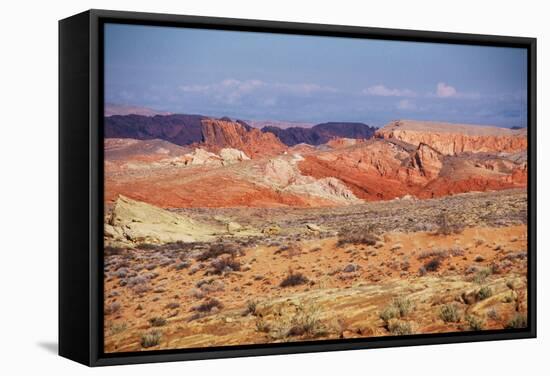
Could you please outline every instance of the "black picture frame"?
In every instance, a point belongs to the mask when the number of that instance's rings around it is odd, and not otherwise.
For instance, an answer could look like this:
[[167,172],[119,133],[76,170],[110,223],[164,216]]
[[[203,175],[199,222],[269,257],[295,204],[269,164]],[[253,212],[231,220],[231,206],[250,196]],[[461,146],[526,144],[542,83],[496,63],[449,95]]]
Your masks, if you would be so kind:
[[[284,22],[97,10],[90,10],[59,21],[59,355],[90,366],[266,355],[454,343],[529,338],[536,338],[536,76],[536,39],[532,38],[452,33]],[[513,329],[443,334],[434,334],[259,345],[245,345],[196,349],[166,350],[107,354],[103,353],[103,280],[102,275],[103,235],[103,24],[107,22],[277,33],[425,42],[526,48],[528,52],[528,326],[524,329]]]

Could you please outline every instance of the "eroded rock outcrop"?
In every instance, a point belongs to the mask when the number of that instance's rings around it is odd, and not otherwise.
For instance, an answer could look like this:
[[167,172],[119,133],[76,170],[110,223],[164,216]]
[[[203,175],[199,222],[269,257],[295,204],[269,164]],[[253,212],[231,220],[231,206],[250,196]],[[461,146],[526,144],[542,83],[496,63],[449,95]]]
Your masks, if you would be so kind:
[[146,203],[142,202],[120,195],[116,201],[110,213],[106,219],[105,228],[105,237],[109,242],[130,243],[163,243],[181,241],[185,242],[206,241],[213,239],[215,234],[219,229],[211,225],[204,224]]
[[256,158],[264,156],[273,156],[283,153],[287,148],[273,133],[265,133],[257,129],[247,127],[240,123],[226,120],[204,119],[202,123],[203,144],[212,150],[217,152],[224,148],[231,148],[243,151],[246,155],[252,158]]
[[421,144],[426,144],[444,155],[455,155],[466,152],[480,153],[489,152],[504,152],[513,153],[527,149],[527,136],[526,129],[512,130],[513,129],[485,126],[406,120],[401,120],[390,123],[376,132],[376,137],[387,139],[394,139],[408,143],[418,147]]

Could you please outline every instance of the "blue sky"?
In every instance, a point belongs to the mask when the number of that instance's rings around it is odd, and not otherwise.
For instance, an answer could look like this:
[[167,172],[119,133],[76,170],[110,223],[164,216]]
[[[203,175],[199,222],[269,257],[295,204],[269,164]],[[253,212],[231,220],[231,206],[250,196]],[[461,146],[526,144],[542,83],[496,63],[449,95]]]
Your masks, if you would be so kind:
[[527,52],[522,49],[321,37],[144,26],[107,24],[105,28],[105,101],[111,103],[148,107],[164,111],[262,120],[266,119],[307,122],[344,121],[360,121],[379,127],[394,119],[419,119],[505,126],[527,126]]

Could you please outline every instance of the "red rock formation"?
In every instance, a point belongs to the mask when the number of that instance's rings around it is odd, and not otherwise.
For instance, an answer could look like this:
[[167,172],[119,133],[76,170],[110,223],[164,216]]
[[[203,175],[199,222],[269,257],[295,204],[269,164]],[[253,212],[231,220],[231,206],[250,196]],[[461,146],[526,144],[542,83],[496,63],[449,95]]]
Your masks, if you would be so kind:
[[391,199],[408,195],[412,195],[421,198],[430,198],[465,192],[495,190],[511,188],[525,187],[527,179],[527,169],[525,163],[516,163],[505,158],[492,155],[462,154],[458,156],[445,156],[425,144],[421,144],[415,149],[411,151],[404,147],[382,140],[375,140],[353,147],[328,151],[304,156],[304,160],[298,164],[302,174],[320,178],[332,176],[336,177],[346,184],[357,197],[370,201]]
[[428,178],[432,178],[436,177],[439,173],[443,165],[441,159],[441,153],[427,145],[422,142],[412,156],[411,161],[411,168],[419,170],[420,175]]
[[154,171],[150,174],[140,175],[115,175],[106,177],[105,192],[105,201],[111,203],[115,201],[120,194],[163,208],[210,207],[282,207],[286,206],[299,207],[311,207],[334,206],[335,202],[316,197],[283,192],[256,183],[238,175],[231,169],[218,169],[214,171],[206,167],[199,167],[192,169],[180,169],[165,173],[161,171]]
[[222,120],[204,119],[202,123],[203,142],[206,147],[216,152],[223,148],[229,147],[240,150],[252,158],[256,158],[266,156],[272,156],[280,154],[288,149],[273,133],[265,133],[258,129],[252,128],[247,129],[244,125],[236,122]]
[[460,153],[469,152],[479,153],[484,152],[516,152],[526,150],[527,146],[527,135],[525,129],[515,130],[505,128],[471,125],[415,121],[409,120],[401,120],[390,123],[376,132],[376,136],[385,139],[396,139],[417,146],[423,143],[446,155],[455,155]]

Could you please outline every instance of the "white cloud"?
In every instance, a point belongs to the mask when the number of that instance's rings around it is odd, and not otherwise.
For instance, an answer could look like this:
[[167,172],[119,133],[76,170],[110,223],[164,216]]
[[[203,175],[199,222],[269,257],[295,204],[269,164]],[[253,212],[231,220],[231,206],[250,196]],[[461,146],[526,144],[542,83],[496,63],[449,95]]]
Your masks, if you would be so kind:
[[436,96],[442,98],[447,98],[452,97],[457,95],[457,90],[453,87],[443,82],[439,82],[437,85]]
[[334,88],[308,83],[274,83],[257,80],[238,80],[229,78],[217,83],[202,85],[183,85],[178,88],[185,93],[190,93],[209,96],[220,102],[228,104],[235,104],[240,102],[244,97],[251,96],[259,96],[263,97],[263,102],[269,105],[276,103],[276,99],[278,95],[284,95],[307,96],[319,93],[334,93],[338,91]]
[[416,110],[417,107],[413,101],[406,99],[402,99],[404,100],[400,100],[397,104],[397,108],[400,110]]
[[414,91],[407,89],[390,89],[385,86],[380,84],[381,85],[375,85],[363,90],[363,94],[377,96],[382,96],[387,97],[391,96],[398,97],[413,97],[417,95]]

